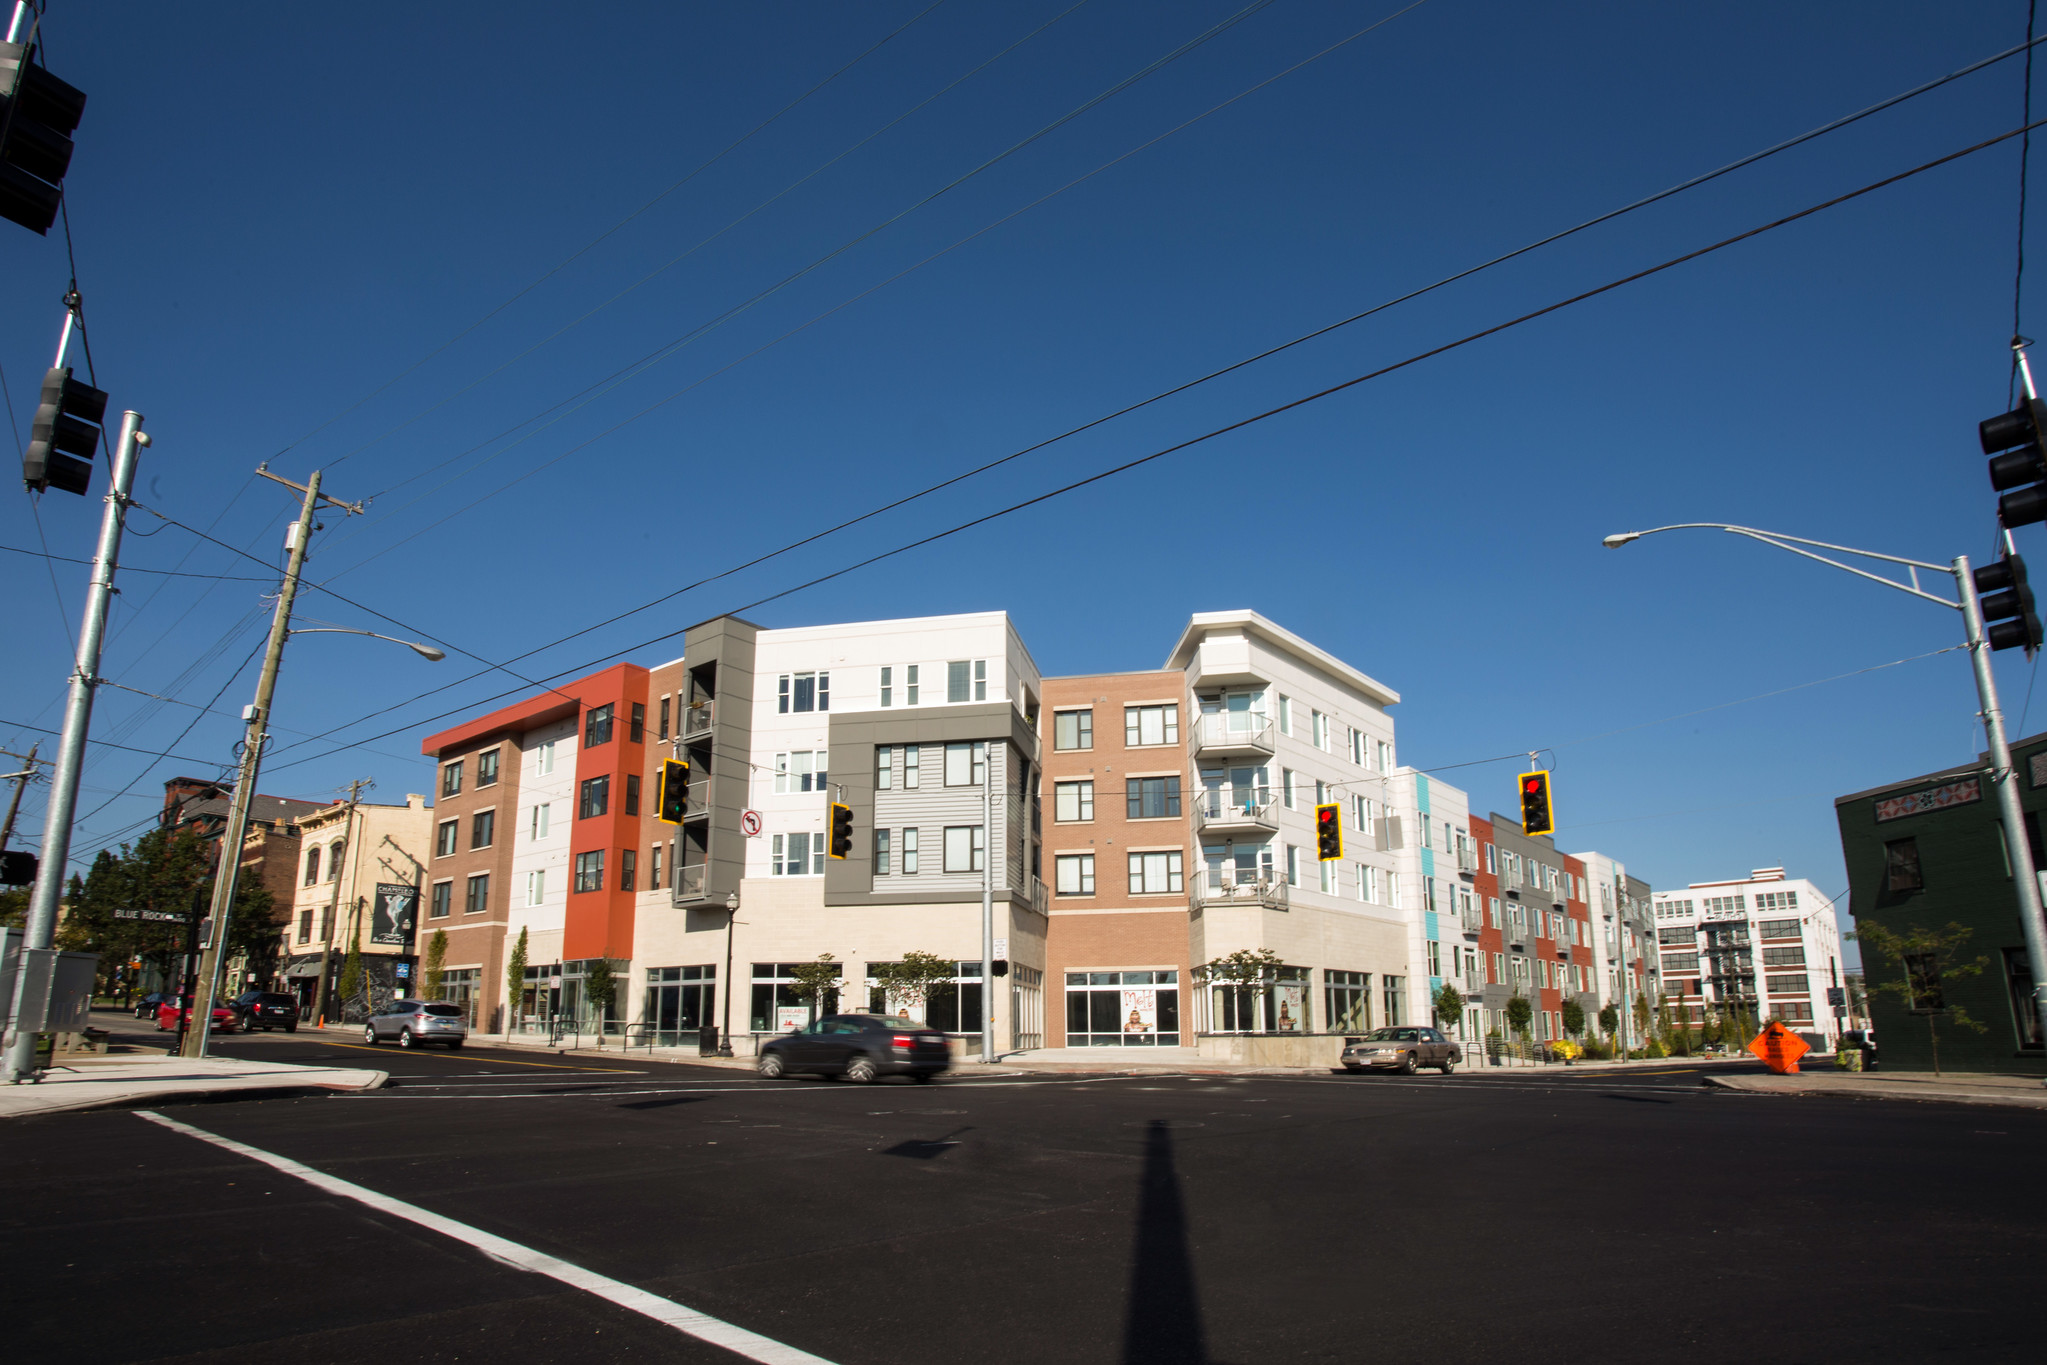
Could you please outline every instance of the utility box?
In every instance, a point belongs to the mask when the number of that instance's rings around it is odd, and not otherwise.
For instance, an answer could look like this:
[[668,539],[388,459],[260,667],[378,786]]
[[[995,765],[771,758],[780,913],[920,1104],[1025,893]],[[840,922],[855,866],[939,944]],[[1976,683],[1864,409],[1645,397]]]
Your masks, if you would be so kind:
[[97,954],[49,950],[23,950],[20,930],[4,930],[4,947],[0,947],[0,1022],[13,1020],[16,990],[23,991],[22,1029],[28,1033],[80,1032],[88,1023],[99,958]]

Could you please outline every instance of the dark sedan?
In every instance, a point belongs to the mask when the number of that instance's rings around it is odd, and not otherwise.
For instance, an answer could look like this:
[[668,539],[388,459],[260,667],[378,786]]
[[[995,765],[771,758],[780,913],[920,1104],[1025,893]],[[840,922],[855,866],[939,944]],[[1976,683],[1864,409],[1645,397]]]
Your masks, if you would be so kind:
[[299,1013],[296,999],[292,994],[277,992],[249,991],[229,1002],[245,1032],[282,1028],[289,1032],[295,1032],[299,1022]]
[[906,1020],[866,1015],[835,1015],[822,1018],[805,1029],[773,1038],[760,1047],[757,1064],[758,1074],[771,1079],[805,1072],[826,1076],[840,1076],[858,1083],[869,1083],[889,1073],[906,1075],[926,1083],[950,1066],[950,1054],[944,1033]]

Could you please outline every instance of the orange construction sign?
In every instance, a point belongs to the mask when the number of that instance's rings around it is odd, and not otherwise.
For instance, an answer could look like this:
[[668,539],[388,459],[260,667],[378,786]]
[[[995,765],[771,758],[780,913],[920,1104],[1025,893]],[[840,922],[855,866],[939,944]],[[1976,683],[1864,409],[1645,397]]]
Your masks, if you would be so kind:
[[1797,1035],[1788,1031],[1781,1022],[1773,1021],[1748,1045],[1747,1050],[1762,1060],[1771,1071],[1781,1075],[1799,1073],[1798,1059],[1811,1049],[1809,1045]]

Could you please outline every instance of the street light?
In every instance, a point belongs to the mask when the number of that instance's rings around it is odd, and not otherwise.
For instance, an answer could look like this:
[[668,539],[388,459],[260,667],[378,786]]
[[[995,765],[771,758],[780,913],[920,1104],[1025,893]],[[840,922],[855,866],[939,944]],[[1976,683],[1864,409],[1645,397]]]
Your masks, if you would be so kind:
[[[2023,818],[2023,814],[1990,660],[1991,644],[1986,638],[1982,606],[1968,556],[1957,556],[1946,566],[1742,526],[1722,523],[1684,523],[1604,536],[1602,544],[1615,550],[1647,535],[1681,529],[1712,529],[1742,536],[1806,557],[1961,613],[1979,695],[1980,715],[1990,748],[1989,780],[1996,792],[2034,987],[2035,1005],[2043,1032],[2047,1032],[2047,924],[2043,924],[2040,889]],[[1904,582],[1840,562],[1814,548],[1905,567]],[[1955,601],[1920,587],[1919,571],[1951,574],[1958,592]]]
[[292,635],[315,633],[348,633],[381,639],[405,645],[430,661],[442,661],[447,656],[440,649],[427,645],[369,631],[336,627],[317,627],[313,628],[291,628],[288,633]]
[[730,1041],[730,1021],[734,984],[732,980],[733,932],[740,903],[739,893],[735,890],[729,892],[725,902],[728,913],[725,972],[725,979],[722,986],[723,994],[722,1024],[720,1028],[717,1056],[728,1059],[734,1055]]

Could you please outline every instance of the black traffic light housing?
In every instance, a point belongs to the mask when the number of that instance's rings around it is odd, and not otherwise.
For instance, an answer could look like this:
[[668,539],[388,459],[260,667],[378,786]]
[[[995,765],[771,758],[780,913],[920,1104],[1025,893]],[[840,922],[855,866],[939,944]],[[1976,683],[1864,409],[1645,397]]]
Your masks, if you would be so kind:
[[32,425],[31,439],[23,458],[24,484],[39,491],[52,487],[79,495],[87,493],[108,400],[107,394],[73,377],[70,367],[59,367],[48,370]]
[[687,812],[687,793],[690,765],[686,760],[672,758],[663,761],[657,796],[658,818],[664,822],[678,825],[684,822]]
[[849,805],[835,802],[830,804],[830,835],[828,849],[831,858],[843,860],[848,857],[852,849],[853,833],[853,814]]
[[2042,623],[2035,610],[2034,596],[2028,586],[2026,566],[2016,554],[2007,554],[1998,561],[1973,570],[1972,577],[1980,602],[1986,637],[1993,651],[2021,647],[2030,658],[2042,645]]
[[1332,861],[1342,858],[1341,806],[1335,803],[1319,804],[1315,809],[1317,854],[1320,861]]
[[87,96],[34,63],[35,53],[29,44],[0,42],[0,216],[45,235],[56,220],[62,200],[62,182],[69,168],[73,147],[70,136],[80,121]]
[[38,872],[39,860],[35,854],[18,850],[0,853],[0,885],[25,886],[34,883]]
[[1546,769],[1519,775],[1519,785],[1523,834],[1530,837],[1554,833],[1554,826],[1550,774]]
[[2006,528],[2047,520],[2047,422],[2047,402],[2028,396],[2014,410],[1979,423],[1979,438],[1984,452],[1993,456],[1987,468],[1992,486],[2002,494],[1999,500],[1999,518]]

